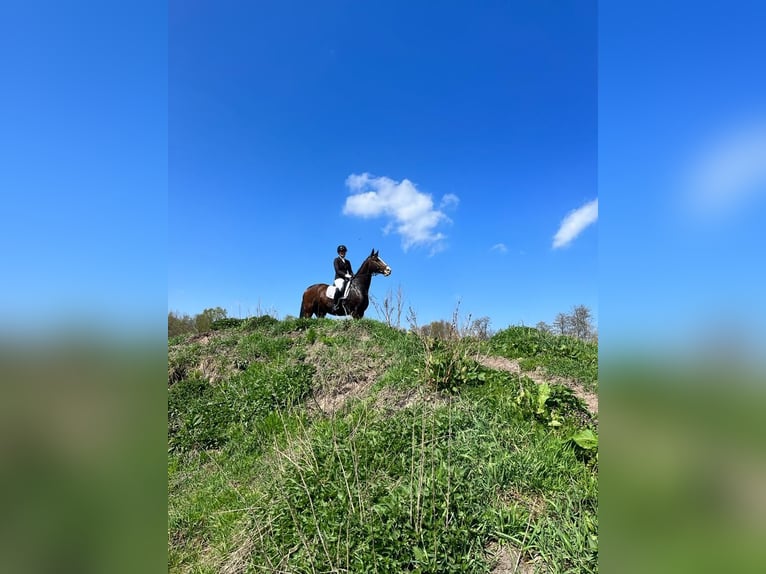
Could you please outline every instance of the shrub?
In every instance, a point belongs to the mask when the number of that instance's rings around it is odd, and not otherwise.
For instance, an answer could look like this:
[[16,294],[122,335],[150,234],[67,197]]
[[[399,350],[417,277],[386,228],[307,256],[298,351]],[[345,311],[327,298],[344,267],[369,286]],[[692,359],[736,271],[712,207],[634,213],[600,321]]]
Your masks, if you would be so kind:
[[240,427],[251,428],[273,413],[282,411],[303,401],[311,389],[313,369],[306,365],[290,365],[276,366],[256,362],[238,375],[217,385],[213,385],[198,377],[186,379],[171,387],[169,393],[169,442],[171,450],[201,450],[223,446]]
[[243,319],[233,318],[224,318],[213,321],[210,326],[210,330],[218,330],[227,329],[240,326],[244,321]]
[[279,323],[279,320],[269,315],[260,315],[262,316],[252,317],[244,320],[243,329],[250,331],[260,329],[266,327],[271,327]]

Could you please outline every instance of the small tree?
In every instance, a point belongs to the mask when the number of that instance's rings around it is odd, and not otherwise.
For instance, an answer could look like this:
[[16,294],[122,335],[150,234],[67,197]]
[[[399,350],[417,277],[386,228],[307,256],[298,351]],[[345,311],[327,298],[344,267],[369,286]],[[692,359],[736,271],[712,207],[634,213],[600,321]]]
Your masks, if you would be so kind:
[[452,323],[442,320],[434,321],[420,328],[420,333],[425,336],[440,339],[451,339],[458,338],[458,334]]
[[536,328],[540,331],[544,333],[551,334],[553,331],[552,327],[545,322],[541,321],[537,323]]
[[215,321],[226,318],[227,314],[226,310],[220,307],[210,308],[206,309],[195,317],[195,325],[198,333],[202,333],[210,330],[211,325]]
[[592,317],[590,309],[583,305],[578,305],[573,308],[572,314],[569,318],[569,322],[571,326],[572,335],[582,340],[588,340],[592,338],[593,327],[592,324]]
[[169,338],[186,333],[192,333],[196,331],[194,319],[188,315],[178,315],[173,312],[168,312],[168,338]]
[[569,316],[564,313],[558,313],[553,323],[553,326],[558,335],[564,335],[569,334],[569,330],[570,322]]
[[490,318],[485,316],[476,319],[470,322],[470,324],[466,330],[466,335],[475,337],[481,340],[488,340],[492,334],[489,327],[490,323]]

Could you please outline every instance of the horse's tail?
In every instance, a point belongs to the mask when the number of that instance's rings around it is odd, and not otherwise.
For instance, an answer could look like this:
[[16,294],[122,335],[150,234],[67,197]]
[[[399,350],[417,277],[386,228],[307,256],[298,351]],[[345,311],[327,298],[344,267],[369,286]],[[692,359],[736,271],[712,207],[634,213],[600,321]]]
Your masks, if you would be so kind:
[[317,308],[316,293],[313,293],[320,284],[313,284],[306,289],[303,294],[301,306],[299,314],[299,318],[310,318],[313,314],[317,314],[318,309]]
[[306,301],[308,290],[303,294],[299,315],[300,318],[311,317],[311,308],[307,309]]
[[302,298],[299,314],[299,318],[304,318],[305,316],[304,312],[305,310],[305,303],[307,290],[303,295]]

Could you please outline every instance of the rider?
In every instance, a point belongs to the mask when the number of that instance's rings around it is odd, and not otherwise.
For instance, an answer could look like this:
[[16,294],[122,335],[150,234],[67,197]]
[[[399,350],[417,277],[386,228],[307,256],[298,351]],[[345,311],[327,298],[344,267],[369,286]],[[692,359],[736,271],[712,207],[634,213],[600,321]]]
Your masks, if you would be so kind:
[[339,256],[334,259],[334,264],[335,276],[334,283],[337,288],[334,296],[333,307],[333,312],[338,312],[340,309],[341,298],[345,290],[346,281],[351,279],[353,272],[351,262],[345,258],[347,250],[346,246],[341,244],[337,248],[337,252]]

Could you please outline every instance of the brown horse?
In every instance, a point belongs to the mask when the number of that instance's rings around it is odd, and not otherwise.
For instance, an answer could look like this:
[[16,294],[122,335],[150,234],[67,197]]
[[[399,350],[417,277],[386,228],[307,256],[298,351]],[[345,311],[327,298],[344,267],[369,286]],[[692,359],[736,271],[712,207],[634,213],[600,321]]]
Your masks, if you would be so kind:
[[326,293],[328,285],[322,283],[312,285],[306,289],[303,295],[300,313],[300,317],[310,317],[314,314],[318,317],[323,317],[328,314],[333,314],[339,316],[351,315],[354,319],[361,319],[369,305],[368,294],[373,274],[382,274],[388,277],[391,273],[391,268],[380,258],[378,253],[373,249],[370,254],[361,265],[356,274],[352,277],[347,296],[345,300],[341,301],[341,309],[337,313],[332,311],[333,307],[333,299],[328,297]]

